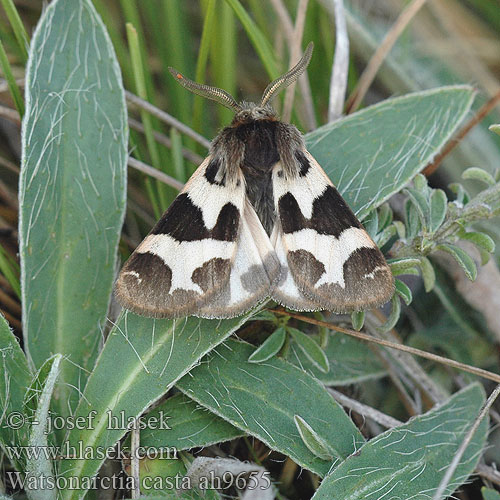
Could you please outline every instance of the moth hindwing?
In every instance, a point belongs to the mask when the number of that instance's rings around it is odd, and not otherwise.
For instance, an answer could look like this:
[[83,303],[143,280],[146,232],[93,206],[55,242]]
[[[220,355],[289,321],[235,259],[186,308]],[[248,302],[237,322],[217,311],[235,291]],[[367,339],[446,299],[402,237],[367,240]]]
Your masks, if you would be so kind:
[[260,104],[240,103],[221,89],[195,83],[171,69],[172,74],[181,84],[194,92],[219,102],[235,111],[234,120],[213,140],[209,154],[150,233],[136,249],[122,269],[116,283],[116,295],[123,306],[139,314],[156,317],[180,317],[190,315],[212,318],[225,318],[239,315],[269,297],[293,310],[326,310],[345,312],[378,306],[390,299],[394,286],[392,274],[382,254],[314,158],[306,149],[301,134],[294,126],[280,122],[269,103],[277,92],[295,80],[306,68],[313,51],[310,43],[301,60],[293,69],[267,86]]

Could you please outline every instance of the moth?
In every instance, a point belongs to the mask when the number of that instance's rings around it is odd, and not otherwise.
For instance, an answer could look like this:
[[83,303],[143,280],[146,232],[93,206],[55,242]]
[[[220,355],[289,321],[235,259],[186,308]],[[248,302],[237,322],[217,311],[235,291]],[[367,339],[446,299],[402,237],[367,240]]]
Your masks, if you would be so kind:
[[310,60],[313,46],[311,42],[296,66],[266,87],[259,105],[249,102],[237,103],[230,94],[221,89],[193,82],[172,68],[168,68],[178,82],[189,90],[234,110],[234,119],[212,142],[210,152],[149,234],[136,249],[122,268],[116,284],[117,299],[126,308],[144,316],[173,318],[192,315],[207,318],[228,318],[238,316],[269,297],[290,309],[301,311],[327,310],[339,313],[375,307],[387,302],[393,294],[394,284],[392,274],[382,254],[320,166],[306,148],[301,134],[295,126],[281,122],[270,104],[277,93],[295,81],[305,70]]

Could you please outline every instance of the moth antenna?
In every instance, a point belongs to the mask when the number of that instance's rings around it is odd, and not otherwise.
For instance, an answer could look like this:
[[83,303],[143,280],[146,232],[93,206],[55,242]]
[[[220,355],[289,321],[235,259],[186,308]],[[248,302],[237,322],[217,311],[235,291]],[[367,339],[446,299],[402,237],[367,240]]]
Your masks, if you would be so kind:
[[302,57],[296,65],[286,73],[277,79],[271,82],[266,88],[263,94],[261,102],[261,106],[264,106],[274,98],[279,91],[293,83],[306,69],[310,61],[313,49],[313,42],[310,42],[306,48]]
[[240,106],[236,101],[229,93],[216,87],[197,83],[187,78],[170,66],[168,69],[174,78],[184,87],[196,94],[215,101],[228,108],[238,111],[242,108]]

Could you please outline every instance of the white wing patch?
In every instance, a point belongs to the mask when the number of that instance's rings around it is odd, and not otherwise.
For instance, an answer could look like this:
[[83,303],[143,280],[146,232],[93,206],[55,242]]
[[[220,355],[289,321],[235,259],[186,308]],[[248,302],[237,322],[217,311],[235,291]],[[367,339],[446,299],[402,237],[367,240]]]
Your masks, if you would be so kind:
[[209,318],[232,317],[243,313],[268,297],[274,284],[279,277],[280,265],[270,241],[252,206],[246,201],[238,238],[236,254],[231,266],[231,272],[229,282],[217,298],[206,303],[196,315]]
[[236,242],[220,241],[210,239],[206,239],[195,241],[186,241],[180,242],[166,234],[151,234],[146,237],[136,250],[138,254],[150,253],[161,258],[164,263],[171,269],[172,274],[170,290],[173,292],[178,289],[189,290],[202,294],[204,292],[199,285],[193,282],[191,278],[195,269],[202,267],[204,263],[212,259],[218,258],[225,259],[232,259],[236,246]]

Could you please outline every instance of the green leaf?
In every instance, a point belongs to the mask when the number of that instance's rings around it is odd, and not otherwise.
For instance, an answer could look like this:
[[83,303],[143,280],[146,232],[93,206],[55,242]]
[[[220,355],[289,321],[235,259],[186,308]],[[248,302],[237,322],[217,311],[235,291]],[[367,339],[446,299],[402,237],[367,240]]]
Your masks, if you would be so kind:
[[406,305],[410,304],[412,300],[412,293],[410,289],[403,281],[396,279],[395,282],[395,288],[397,293],[404,301]]
[[364,310],[362,311],[356,311],[352,313],[351,314],[351,321],[352,325],[355,330],[360,331],[364,324],[365,316],[365,312]]
[[78,390],[84,387],[88,372],[94,364],[105,324],[112,285],[115,276],[117,248],[125,209],[127,146],[128,133],[125,101],[119,68],[105,28],[89,0],[55,0],[45,9],[35,32],[30,49],[26,80],[26,109],[22,135],[22,164],[20,182],[20,244],[24,344],[37,368],[53,353],[60,353],[69,358],[61,363],[60,383],[56,388],[55,407],[61,415],[66,415],[79,399]]
[[[492,489],[491,489],[484,487],[481,489],[481,493],[483,497],[483,500],[500,500],[500,493]],[[499,128],[499,136],[500,134],[500,126]]]
[[480,248],[484,249],[487,253],[493,253],[495,250],[495,243],[493,239],[488,235],[484,233],[480,232],[464,232],[459,235],[461,239],[467,240],[473,243]]
[[1,4],[6,12],[9,22],[12,27],[15,37],[20,48],[23,60],[23,64],[27,58],[27,48],[29,44],[29,40],[28,35],[21,19],[14,4],[13,0],[1,0]]
[[[197,447],[203,447],[212,445],[216,443],[228,441],[244,435],[244,432],[202,407],[183,394],[176,394],[145,415],[143,420],[149,424],[140,434],[140,446],[159,449],[163,447],[173,447],[179,451]],[[163,423],[163,428],[159,428],[152,422],[159,422]]]
[[338,332],[329,332],[328,341],[325,352],[329,362],[330,369],[328,373],[321,372],[303,353],[302,350],[296,347],[292,344],[288,355],[287,360],[308,373],[310,373],[317,379],[327,386],[338,386],[347,385],[377,378],[385,375],[386,371],[368,345],[358,340]]
[[371,237],[374,240],[378,230],[379,222],[378,217],[378,213],[376,209],[373,209],[363,220],[363,225],[365,229]]
[[[416,189],[410,188],[403,190],[409,197],[419,217],[421,225],[425,228],[427,227],[430,213],[430,209],[429,204],[425,196],[421,192]],[[410,219],[407,224],[412,224]],[[414,234],[414,231],[409,231],[413,234]],[[411,211],[410,216],[411,218]]]
[[435,189],[432,193],[430,199],[430,209],[429,226],[429,230],[432,234],[440,227],[444,220],[446,216],[447,208],[447,199],[446,195],[444,191],[440,189]]
[[415,267],[420,265],[420,258],[397,258],[395,259],[388,259],[388,263],[391,269],[393,275],[396,276],[404,274],[414,274],[411,272]]
[[380,206],[379,211],[379,225],[378,230],[379,232],[389,226],[393,220],[393,212],[388,203],[385,203]]
[[450,138],[470,109],[473,98],[472,88],[465,86],[451,86],[416,93],[383,101],[338,121],[321,127],[306,135],[306,145],[358,216],[362,218],[372,209],[380,205],[410,182],[417,172],[421,171]]
[[248,360],[250,362],[257,363],[265,361],[276,355],[280,350],[285,342],[286,336],[286,331],[284,327],[280,327],[261,344],[252,354]]
[[[141,484],[141,491],[145,493],[153,493],[157,496],[160,492],[175,490],[176,479],[184,476],[186,472],[186,467],[181,459],[169,459],[155,458],[151,459],[147,457],[140,459],[139,466],[139,476]],[[169,481],[171,481],[172,487],[169,488]],[[164,500],[166,497],[160,497]],[[145,498],[151,498],[149,496]],[[141,447],[143,446],[141,442]]]
[[275,357],[262,364],[250,363],[248,359],[254,349],[251,345],[236,340],[228,340],[209,355],[207,359],[179,381],[176,386],[188,396],[245,432],[256,437],[273,449],[285,454],[301,466],[324,477],[332,463],[320,459],[312,453],[301,440],[296,428],[294,416],[299,414],[332,449],[335,456],[346,457],[354,451],[358,443],[364,442],[362,435],[345,413],[316,379],[282,359]]
[[[114,417],[128,419],[138,417],[155,401],[170,389],[175,382],[192,368],[204,355],[237,329],[250,317],[251,313],[241,317],[224,321],[216,320],[203,320],[193,317],[174,320],[158,320],[142,317],[125,311],[110,333],[86,386],[79,405],[74,413],[76,417],[88,418],[91,412],[96,412],[91,425],[82,430],[74,429],[69,432],[68,439],[70,446],[78,446],[81,441],[84,447],[90,447],[95,450],[107,448],[114,445],[128,430],[121,425],[109,425],[109,418]],[[64,460],[60,463],[60,474],[81,477],[94,477],[105,457],[96,456],[88,459]],[[64,499],[78,498],[82,494],[77,490],[63,491]]]
[[[386,431],[368,442],[353,455],[349,457],[324,479],[312,500],[351,499],[376,500],[396,495],[400,498],[432,498],[432,494],[437,488],[446,469],[478,414],[481,407],[485,400],[484,391],[479,384],[473,384],[454,395],[444,403],[398,427]],[[453,476],[446,498],[473,472],[485,443],[488,431],[488,423],[486,418],[480,425]]]
[[468,179],[477,180],[485,183],[490,186],[492,186],[496,184],[495,180],[491,174],[483,169],[475,167],[472,167],[465,170],[462,174],[462,179]]
[[493,124],[489,126],[489,130],[490,130],[495,133],[499,135],[500,135],[500,124]]
[[[28,427],[23,407],[24,396],[31,379],[31,373],[25,356],[17,340],[4,317],[0,313],[0,432],[0,444],[5,450],[5,446],[17,447],[26,445],[28,440]],[[24,470],[23,460],[12,455],[6,451],[12,463],[19,472]]]
[[421,229],[422,225],[422,215],[417,206],[409,198],[405,204],[405,223],[406,233],[407,237],[411,239],[417,235]]
[[[54,471],[51,460],[43,454],[43,449],[49,448],[47,423],[49,418],[49,411],[56,381],[59,375],[61,358],[63,357],[59,354],[55,354],[51,359],[51,367],[38,401],[37,408],[34,421],[31,428],[28,446],[34,450],[38,449],[40,453],[38,457],[28,457],[26,465],[26,475],[28,479],[31,476],[36,478],[55,479]],[[56,489],[46,488],[45,487],[31,489],[29,479],[26,483],[26,491],[27,497],[31,500],[55,500],[59,497]]]
[[294,415],[294,420],[298,431],[303,442],[312,453],[323,460],[332,461],[334,458],[327,444],[312,428],[305,420],[298,415]]
[[9,90],[17,110],[21,118],[22,118],[25,112],[25,108],[23,99],[22,99],[20,91],[14,76],[6,53],[2,42],[0,40],[0,66],[7,82]]
[[313,340],[310,335],[305,334],[299,330],[291,327],[287,327],[287,331],[291,334],[296,343],[310,361],[321,371],[325,373],[329,372],[329,363],[325,353],[318,343]]
[[458,263],[462,268],[467,277],[472,281],[476,279],[477,273],[477,268],[475,263],[473,259],[462,249],[458,246],[446,243],[442,243],[435,248],[442,250],[448,253],[454,257]]
[[387,332],[394,328],[398,321],[400,316],[401,310],[401,303],[397,292],[391,297],[391,311],[388,317],[386,322],[378,327],[377,330],[383,332]]
[[435,272],[433,267],[430,261],[427,257],[419,257],[419,264],[424,284],[424,288],[426,292],[430,292],[434,287],[436,280]]
[[243,7],[239,0],[225,0],[231,7],[241,23],[265,67],[268,74],[271,79],[274,79],[278,77],[278,71],[274,57],[273,51],[269,42],[256,24]]

